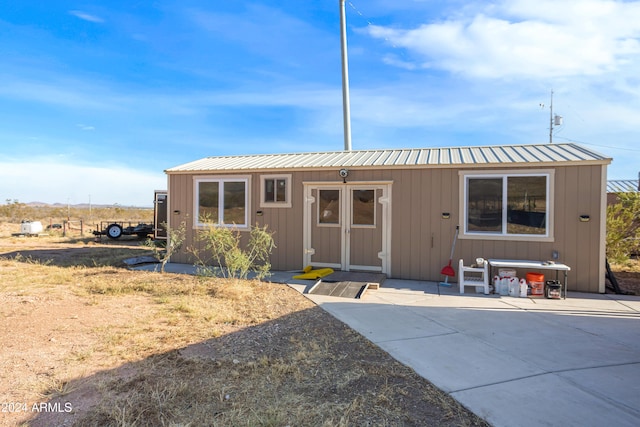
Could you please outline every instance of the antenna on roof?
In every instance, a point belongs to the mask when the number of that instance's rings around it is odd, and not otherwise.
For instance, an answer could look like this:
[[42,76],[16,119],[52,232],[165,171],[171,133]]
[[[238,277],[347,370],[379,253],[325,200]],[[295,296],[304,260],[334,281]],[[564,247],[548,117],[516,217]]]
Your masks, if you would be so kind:
[[345,151],[351,151],[352,147],[351,141],[350,116],[349,86],[348,71],[347,45],[346,32],[346,23],[345,0],[339,0],[340,10],[341,43],[342,63],[342,81],[343,103],[344,140],[344,147]]
[[550,110],[550,118],[549,139],[549,143],[552,144],[553,142],[553,132],[554,126],[561,126],[563,123],[563,117],[558,115],[554,116],[553,111],[553,95],[554,93],[552,89],[551,93]]

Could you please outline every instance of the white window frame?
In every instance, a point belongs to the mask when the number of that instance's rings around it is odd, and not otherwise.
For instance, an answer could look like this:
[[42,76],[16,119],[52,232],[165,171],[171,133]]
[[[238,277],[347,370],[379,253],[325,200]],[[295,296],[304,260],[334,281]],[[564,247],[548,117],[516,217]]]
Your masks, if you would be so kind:
[[[554,241],[554,194],[555,171],[551,169],[528,169],[523,171],[505,170],[487,172],[473,171],[459,171],[460,181],[460,214],[459,223],[462,224],[460,238],[464,239],[491,240],[540,241]],[[538,235],[536,234],[510,234],[506,232],[506,218],[508,206],[507,181],[508,177],[526,177],[528,176],[534,177],[539,176],[546,176],[546,233]],[[502,231],[493,233],[491,232],[480,232],[468,231],[468,185],[469,179],[483,179],[500,178],[503,180],[502,225]]]
[[[374,187],[368,186],[355,186],[350,189],[347,196],[350,200],[348,201],[350,210],[349,216],[350,226],[351,228],[368,229],[366,228],[373,229],[377,228],[377,223],[379,198],[377,193],[379,189]],[[358,191],[360,190],[371,190],[374,192],[373,203],[373,224],[354,224],[353,219],[354,212],[353,207],[354,206],[353,199],[354,191]]]
[[[341,228],[343,225],[343,221],[345,221],[345,217],[346,213],[344,211],[345,208],[344,203],[344,187],[325,186],[327,187],[319,187],[317,191],[317,198],[318,202],[316,208],[316,227]],[[338,201],[339,205],[337,213],[338,213],[338,223],[322,223],[320,219],[323,213],[320,210],[320,192],[326,190],[334,190],[339,192]]]
[[[291,200],[292,174],[275,174],[271,175],[260,175],[260,208],[291,208],[292,205]],[[271,179],[276,180],[284,180],[286,188],[285,189],[285,201],[269,201],[265,200],[266,196],[265,185],[267,180]]]
[[[215,182],[219,183],[219,201],[218,199],[219,222],[213,225],[218,226],[241,229],[250,229],[250,216],[251,208],[250,204],[251,184],[251,177],[246,175],[238,176],[230,175],[232,176],[218,176],[194,177],[194,184],[193,188],[194,192],[194,228],[200,228],[212,225],[209,223],[200,222],[199,201],[199,193],[200,183]],[[224,223],[224,184],[228,182],[243,182],[245,186],[245,215],[244,224]]]

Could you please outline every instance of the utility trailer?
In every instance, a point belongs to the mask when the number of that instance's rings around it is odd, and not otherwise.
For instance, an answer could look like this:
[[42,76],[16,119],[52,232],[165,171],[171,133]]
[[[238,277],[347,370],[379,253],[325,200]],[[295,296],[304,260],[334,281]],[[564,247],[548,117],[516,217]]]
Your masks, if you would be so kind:
[[102,221],[93,234],[98,238],[105,235],[111,239],[118,239],[124,235],[136,235],[141,239],[150,236],[157,240],[167,240],[167,235],[166,226],[168,217],[167,214],[167,190],[154,190],[154,224],[139,223],[135,226],[133,222],[115,221]]
[[145,238],[150,235],[154,235],[154,224],[139,223],[134,226],[132,222],[112,221],[102,221],[97,229],[92,232],[97,238],[105,235],[111,239],[118,239],[124,235],[136,235],[140,238]]

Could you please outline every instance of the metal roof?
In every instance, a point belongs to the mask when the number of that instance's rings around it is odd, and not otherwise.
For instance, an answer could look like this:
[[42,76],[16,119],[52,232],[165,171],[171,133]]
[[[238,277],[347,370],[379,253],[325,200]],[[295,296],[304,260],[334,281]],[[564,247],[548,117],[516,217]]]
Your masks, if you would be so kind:
[[618,193],[639,192],[639,180],[608,180],[607,183],[607,193]]
[[340,168],[400,168],[499,165],[553,164],[557,163],[590,162],[601,164],[611,163],[611,158],[571,142],[562,144],[551,144],[433,148],[390,149],[274,154],[223,156],[208,157],[168,169],[167,173],[211,171],[231,171]]

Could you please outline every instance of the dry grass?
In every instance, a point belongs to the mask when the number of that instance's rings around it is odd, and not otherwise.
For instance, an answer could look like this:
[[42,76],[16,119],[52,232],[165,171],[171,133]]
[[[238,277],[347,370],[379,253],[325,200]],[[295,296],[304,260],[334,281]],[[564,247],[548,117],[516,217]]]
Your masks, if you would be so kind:
[[617,264],[611,264],[612,270],[619,272],[627,272],[640,273],[640,260],[637,258],[632,258],[623,263]]
[[[104,426],[204,425],[221,426],[332,426],[363,425],[388,426],[449,425],[464,426],[487,425],[441,391],[290,288],[278,284],[131,271],[119,267],[123,258],[144,253],[143,248],[47,242],[44,249],[32,246],[19,250],[11,243],[0,241],[8,255],[0,258],[0,314],[7,329],[0,334],[0,401],[45,403],[59,409],[71,404],[72,411],[11,414],[0,414],[0,424]],[[7,332],[20,330],[20,340]]]

